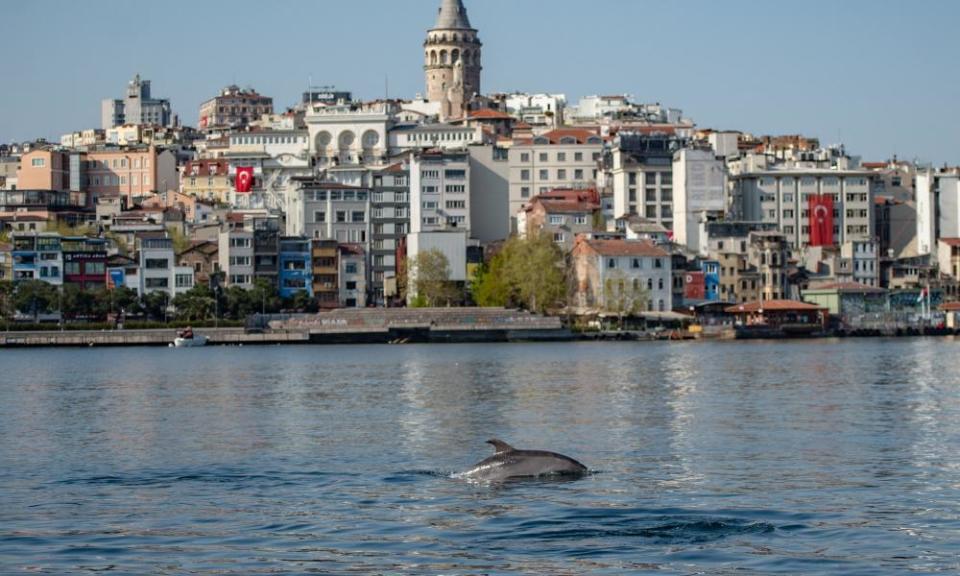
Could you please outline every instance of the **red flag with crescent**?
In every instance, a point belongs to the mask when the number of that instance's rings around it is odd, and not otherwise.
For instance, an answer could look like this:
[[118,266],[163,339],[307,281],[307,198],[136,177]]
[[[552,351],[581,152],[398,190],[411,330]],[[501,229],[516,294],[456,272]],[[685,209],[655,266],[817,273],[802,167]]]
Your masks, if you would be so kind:
[[235,190],[239,193],[250,193],[253,186],[254,174],[254,167],[238,167],[236,173]]
[[830,246],[834,245],[834,204],[832,196],[826,195],[824,196],[810,196],[809,200],[810,238],[809,245],[812,247],[823,246]]

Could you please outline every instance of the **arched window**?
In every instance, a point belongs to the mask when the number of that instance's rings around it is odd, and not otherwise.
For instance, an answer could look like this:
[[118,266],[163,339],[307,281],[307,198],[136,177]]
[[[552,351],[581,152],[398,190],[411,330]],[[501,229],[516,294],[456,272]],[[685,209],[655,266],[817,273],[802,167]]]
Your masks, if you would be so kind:
[[430,61],[431,65],[437,65],[438,61],[438,55],[436,50],[432,50],[430,54]]
[[440,65],[446,65],[448,62],[448,54],[446,50],[442,50],[440,53]]
[[454,49],[451,54],[451,64],[455,64],[459,61],[460,57],[460,51],[456,49]]
[[458,34],[454,33],[452,36],[452,41],[453,43],[457,43],[459,42],[459,38]]
[[661,278],[659,281],[658,285],[658,289],[661,290],[665,289],[664,288],[664,280]]

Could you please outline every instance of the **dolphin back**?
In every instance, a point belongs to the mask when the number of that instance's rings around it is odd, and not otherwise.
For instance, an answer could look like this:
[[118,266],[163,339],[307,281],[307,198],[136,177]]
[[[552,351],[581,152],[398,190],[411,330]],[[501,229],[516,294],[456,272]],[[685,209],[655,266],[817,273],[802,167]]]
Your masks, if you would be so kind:
[[567,456],[553,452],[533,450],[519,450],[513,449],[500,451],[500,446],[494,445],[499,450],[496,454],[480,462],[466,472],[462,476],[471,480],[483,482],[501,482],[513,479],[534,478],[548,476],[583,476],[589,471],[583,464],[576,460]]

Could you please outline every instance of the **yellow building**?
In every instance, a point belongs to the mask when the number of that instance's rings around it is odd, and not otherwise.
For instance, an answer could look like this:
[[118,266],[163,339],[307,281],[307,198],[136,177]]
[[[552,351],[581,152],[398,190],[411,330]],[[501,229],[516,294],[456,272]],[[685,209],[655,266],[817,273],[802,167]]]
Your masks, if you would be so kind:
[[229,177],[229,162],[225,160],[207,160],[190,161],[183,167],[180,180],[181,184],[181,193],[198,199],[220,203],[228,203],[231,191],[231,183]]

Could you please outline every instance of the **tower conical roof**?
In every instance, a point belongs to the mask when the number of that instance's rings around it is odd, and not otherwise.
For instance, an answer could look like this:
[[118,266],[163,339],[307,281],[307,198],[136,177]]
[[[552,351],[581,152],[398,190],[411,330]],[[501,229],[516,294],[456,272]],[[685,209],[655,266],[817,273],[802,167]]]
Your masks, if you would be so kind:
[[468,18],[466,9],[461,0],[442,0],[442,4],[439,10],[438,18],[434,29],[472,29]]

